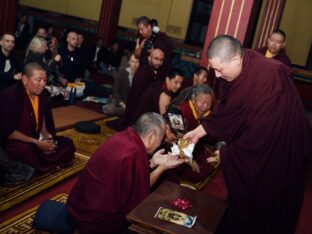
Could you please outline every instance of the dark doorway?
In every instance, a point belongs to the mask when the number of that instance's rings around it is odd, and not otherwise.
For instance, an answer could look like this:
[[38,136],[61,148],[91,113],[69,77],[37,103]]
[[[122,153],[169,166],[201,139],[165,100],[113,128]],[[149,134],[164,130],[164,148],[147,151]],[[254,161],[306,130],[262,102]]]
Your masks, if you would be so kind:
[[213,0],[194,0],[193,3],[191,14],[188,27],[185,43],[188,44],[203,47],[205,40],[209,20],[211,13],[213,2]]

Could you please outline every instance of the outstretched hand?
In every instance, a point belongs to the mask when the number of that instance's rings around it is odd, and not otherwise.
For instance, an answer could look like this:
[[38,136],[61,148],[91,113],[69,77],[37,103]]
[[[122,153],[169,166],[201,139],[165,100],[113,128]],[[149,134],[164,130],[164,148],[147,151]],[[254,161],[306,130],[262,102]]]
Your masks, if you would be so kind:
[[183,136],[183,139],[186,139],[190,141],[195,144],[197,143],[200,138],[206,135],[206,133],[203,127],[201,126],[203,125],[199,125],[198,127],[191,131],[187,133]]
[[177,167],[178,166],[187,161],[184,159],[179,158],[179,156],[173,155],[171,153],[167,154],[164,154],[164,149],[160,149],[162,150],[159,150],[155,153],[150,161],[150,167],[153,168],[157,166],[160,166],[165,170]]
[[150,167],[153,168],[165,162],[166,161],[166,157],[164,153],[166,151],[163,149],[161,149],[154,153],[154,154],[151,160],[150,161]]

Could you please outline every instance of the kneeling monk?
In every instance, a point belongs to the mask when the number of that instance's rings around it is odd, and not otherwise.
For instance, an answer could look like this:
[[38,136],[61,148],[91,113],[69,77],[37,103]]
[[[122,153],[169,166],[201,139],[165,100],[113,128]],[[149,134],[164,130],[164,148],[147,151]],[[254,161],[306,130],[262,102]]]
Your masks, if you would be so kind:
[[1,110],[0,121],[0,143],[10,159],[20,161],[30,165],[41,172],[46,172],[52,170],[57,166],[64,167],[71,165],[74,154],[75,148],[71,140],[66,137],[55,137],[55,128],[49,101],[48,97],[43,92],[47,80],[46,71],[38,64],[34,63],[30,63],[25,66],[22,78],[22,80],[15,85],[3,91],[0,95],[0,106]]

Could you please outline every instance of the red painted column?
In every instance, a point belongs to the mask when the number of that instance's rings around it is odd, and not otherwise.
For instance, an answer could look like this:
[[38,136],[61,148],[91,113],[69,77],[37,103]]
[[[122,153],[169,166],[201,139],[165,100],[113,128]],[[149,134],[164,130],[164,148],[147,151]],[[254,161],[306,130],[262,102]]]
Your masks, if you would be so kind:
[[0,0],[0,35],[7,32],[7,33],[11,33],[14,34],[16,26],[16,22],[17,10],[18,0]]
[[272,32],[279,27],[283,11],[285,4],[285,0],[267,0],[266,4],[264,8],[261,20],[260,26],[260,30],[259,31],[257,36],[256,34],[256,42],[255,47],[258,48],[262,47],[266,45],[266,40],[271,33]]
[[100,17],[98,24],[98,27],[97,36],[103,38],[104,46],[110,46],[114,39],[117,31],[119,15],[121,7],[121,0],[103,0],[102,3]]
[[249,20],[251,16],[252,10],[253,5],[255,0],[215,0],[213,5],[212,12],[210,18],[204,46],[201,58],[201,66],[208,67],[208,60],[206,56],[206,52],[209,44],[212,39],[218,35],[224,34],[231,35],[238,39],[243,43],[245,38],[248,26]]

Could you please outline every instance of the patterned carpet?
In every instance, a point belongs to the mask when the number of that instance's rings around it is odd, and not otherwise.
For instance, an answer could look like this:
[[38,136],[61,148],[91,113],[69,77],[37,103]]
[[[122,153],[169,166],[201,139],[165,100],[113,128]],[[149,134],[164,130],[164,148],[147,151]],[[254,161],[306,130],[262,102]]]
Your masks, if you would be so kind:
[[0,187],[0,211],[4,211],[18,204],[35,195],[44,190],[73,175],[81,171],[85,166],[89,159],[89,157],[77,154],[74,160],[74,165],[70,167],[62,169],[58,169],[52,172],[34,177],[28,182],[24,184],[13,186],[6,186]]
[[97,124],[101,127],[101,132],[97,134],[89,134],[81,133],[72,128],[72,129],[65,130],[57,133],[57,135],[62,136],[68,137],[73,140],[74,144],[76,148],[76,153],[79,155],[89,156],[90,157],[103,142],[115,132],[111,129],[106,126],[106,122],[116,119],[118,117],[111,117],[113,118],[109,118],[95,122]]
[[[24,212],[1,224],[0,225],[0,233],[3,234],[11,234],[16,233],[21,234],[25,234],[38,233],[36,234],[43,233],[41,234],[48,233],[49,232],[39,231],[32,228],[32,224],[35,213],[39,206],[36,206]],[[51,199],[64,203],[66,203],[68,195],[66,194],[60,194]]]
[[15,186],[10,187],[6,186],[0,187],[0,212],[8,209],[20,203],[44,190],[53,186],[59,182],[83,170],[90,157],[101,144],[109,137],[115,132],[106,126],[106,122],[115,119],[116,117],[107,119],[95,122],[101,126],[101,132],[97,134],[86,134],[77,132],[75,129],[70,129],[57,133],[60,135],[68,137],[72,139],[76,147],[75,157],[73,166],[63,169],[58,169],[52,172],[34,177],[27,183]]

